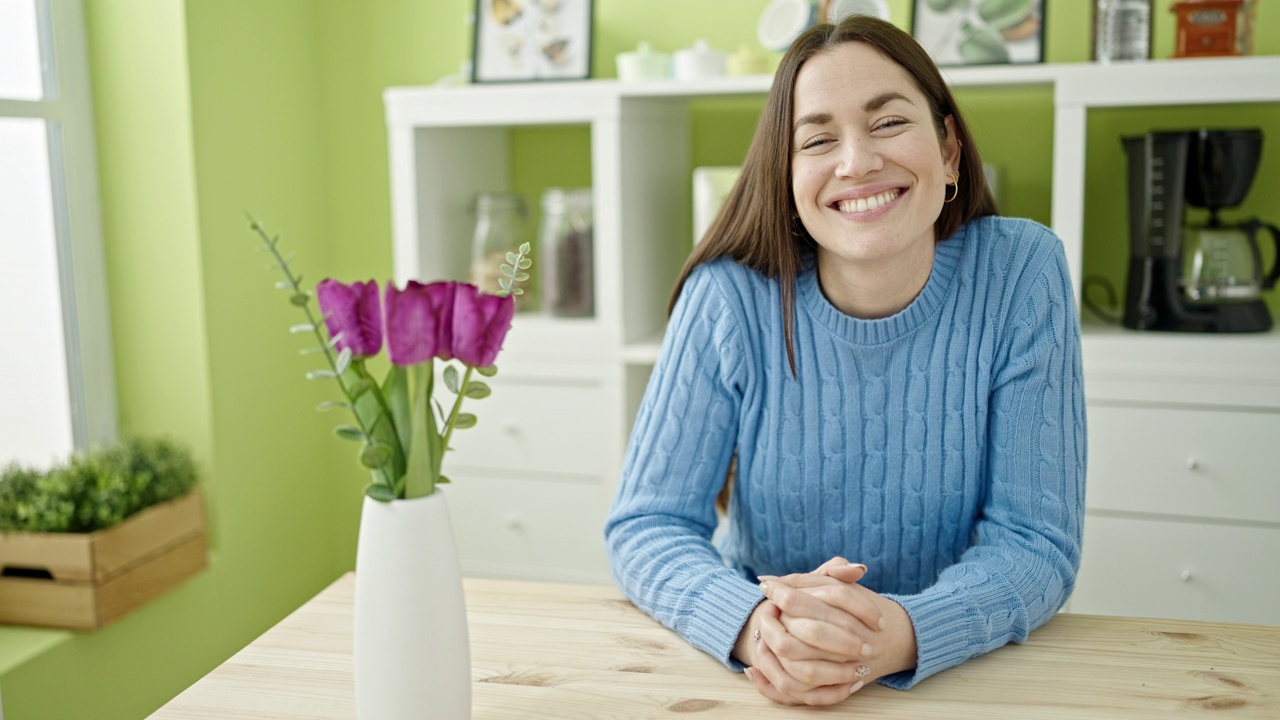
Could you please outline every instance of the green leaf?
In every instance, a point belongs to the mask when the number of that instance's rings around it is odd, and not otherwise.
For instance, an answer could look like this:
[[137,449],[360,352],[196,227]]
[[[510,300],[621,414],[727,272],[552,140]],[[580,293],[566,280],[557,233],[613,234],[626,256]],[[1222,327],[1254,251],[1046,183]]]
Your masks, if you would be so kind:
[[373,442],[366,445],[360,453],[360,462],[366,467],[372,469],[378,469],[384,467],[391,459],[393,452],[391,447],[381,443]]
[[323,401],[317,405],[316,410],[322,412],[338,408],[352,408],[351,404],[339,401]]
[[336,373],[340,375],[346,371],[350,364],[352,355],[350,348],[346,347],[340,352],[336,361]]
[[527,281],[530,277],[529,273],[522,272],[518,272],[514,277],[515,280],[519,282]]
[[410,499],[432,494],[437,469],[436,454],[440,444],[437,427],[431,414],[429,407],[434,379],[432,360],[413,366],[411,441],[408,450],[407,466],[405,476],[405,496]]
[[323,369],[321,370],[317,370],[311,371],[306,374],[306,378],[309,380],[330,379],[338,377],[332,370]]
[[440,475],[436,481],[437,484],[447,484],[453,482],[446,476]]
[[292,334],[297,334],[311,332],[315,330],[315,325],[308,323],[292,325],[288,331]]
[[523,242],[519,247],[519,252],[523,255],[527,255],[530,251],[530,242]]
[[403,452],[407,453],[410,445],[411,435],[411,424],[410,403],[407,371],[404,367],[392,365],[382,385],[382,393],[387,402],[394,427]]
[[472,381],[467,384],[464,392],[466,397],[476,399],[480,399],[488,397],[491,393],[491,389],[486,383],[479,381]]
[[520,258],[516,253],[511,252],[507,252],[505,256],[506,262],[512,265],[518,265]]
[[359,428],[349,425],[341,425],[334,428],[334,433],[337,437],[348,440],[359,441],[367,441],[367,436]]
[[365,493],[369,497],[382,502],[391,502],[397,498],[394,492],[388,485],[377,483],[371,483],[366,489]]
[[522,258],[518,264],[519,269],[523,270],[531,268],[532,264],[532,260],[528,258]]
[[308,293],[304,292],[298,292],[291,296],[290,301],[293,304],[300,307],[305,306],[309,303],[310,297]]
[[474,368],[479,374],[485,377],[492,377],[496,376],[498,369],[496,365],[489,365]]
[[468,429],[476,425],[477,419],[474,414],[466,413],[460,413],[455,420],[453,426],[456,429]]
[[446,387],[455,395],[459,393],[459,375],[455,366],[449,364],[443,372],[443,377]]
[[510,293],[517,296],[523,295],[524,294],[524,290],[520,288],[516,288]]

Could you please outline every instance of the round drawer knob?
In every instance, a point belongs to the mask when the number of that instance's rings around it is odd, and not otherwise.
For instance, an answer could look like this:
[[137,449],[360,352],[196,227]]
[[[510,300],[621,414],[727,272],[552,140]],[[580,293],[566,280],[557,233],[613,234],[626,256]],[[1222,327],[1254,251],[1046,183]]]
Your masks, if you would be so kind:
[[505,517],[503,521],[503,524],[507,529],[518,532],[524,530],[524,521],[518,516],[513,514]]
[[1199,468],[1199,461],[1195,458],[1189,458],[1186,462],[1186,467],[1190,470],[1195,470]]
[[1181,580],[1185,582],[1189,581],[1192,576],[1190,570],[1183,570],[1180,575]]

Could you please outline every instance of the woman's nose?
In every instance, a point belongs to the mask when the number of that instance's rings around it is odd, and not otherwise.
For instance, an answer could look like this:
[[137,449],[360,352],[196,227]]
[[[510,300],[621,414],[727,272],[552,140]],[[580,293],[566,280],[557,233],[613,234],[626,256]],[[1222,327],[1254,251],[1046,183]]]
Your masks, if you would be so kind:
[[841,177],[860,177],[878,169],[882,168],[882,159],[872,142],[863,138],[855,138],[842,143],[839,160],[836,171],[837,175]]

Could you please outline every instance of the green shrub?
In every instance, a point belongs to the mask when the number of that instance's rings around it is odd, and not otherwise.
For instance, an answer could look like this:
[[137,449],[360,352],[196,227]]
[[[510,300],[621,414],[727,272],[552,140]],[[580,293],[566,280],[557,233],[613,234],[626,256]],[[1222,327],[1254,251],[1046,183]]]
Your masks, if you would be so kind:
[[148,507],[180,497],[193,488],[197,481],[196,465],[187,449],[169,439],[135,438],[116,445],[72,457],[67,463],[42,472],[11,465],[0,476],[0,531],[57,532],[85,533],[107,528]]

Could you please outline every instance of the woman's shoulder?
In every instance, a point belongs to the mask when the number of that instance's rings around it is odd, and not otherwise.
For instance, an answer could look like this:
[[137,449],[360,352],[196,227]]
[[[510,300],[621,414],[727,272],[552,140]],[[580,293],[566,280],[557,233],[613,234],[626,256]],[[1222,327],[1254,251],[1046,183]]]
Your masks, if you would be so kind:
[[1056,264],[1065,267],[1065,254],[1062,241],[1051,229],[1036,221],[1024,218],[997,216],[987,216],[970,222],[966,227],[966,244],[975,262],[1010,270],[1021,269],[1025,271]]
[[701,263],[691,270],[681,291],[682,296],[695,296],[704,301],[715,298],[723,302],[753,304],[758,297],[772,295],[777,286],[777,282],[731,258],[723,257]]

